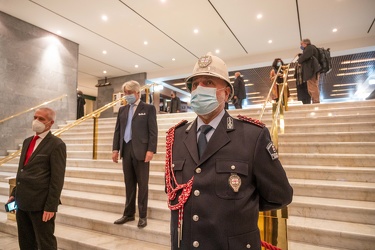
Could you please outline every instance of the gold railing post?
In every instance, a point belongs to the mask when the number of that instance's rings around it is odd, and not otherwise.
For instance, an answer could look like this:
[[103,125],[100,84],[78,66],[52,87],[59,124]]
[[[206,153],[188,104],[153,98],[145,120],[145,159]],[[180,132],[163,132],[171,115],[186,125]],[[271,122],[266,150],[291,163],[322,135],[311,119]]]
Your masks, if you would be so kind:
[[150,92],[149,88],[146,87],[145,89],[145,93],[146,97],[145,99],[147,104],[150,104],[150,98],[149,94]]
[[259,213],[258,228],[259,226],[261,236],[261,240],[271,244],[283,250],[288,250],[287,229],[288,208],[287,207],[277,210],[265,211]]
[[[9,187],[9,197],[10,195],[11,194],[13,190],[16,185],[16,178],[14,177],[8,177],[10,178],[6,178],[8,179]],[[10,220],[14,220],[14,221],[16,220],[15,215],[15,211],[7,213],[7,219]]]
[[93,127],[93,159],[96,160],[97,158],[98,139],[98,119],[100,115],[100,113],[93,115],[94,122]]

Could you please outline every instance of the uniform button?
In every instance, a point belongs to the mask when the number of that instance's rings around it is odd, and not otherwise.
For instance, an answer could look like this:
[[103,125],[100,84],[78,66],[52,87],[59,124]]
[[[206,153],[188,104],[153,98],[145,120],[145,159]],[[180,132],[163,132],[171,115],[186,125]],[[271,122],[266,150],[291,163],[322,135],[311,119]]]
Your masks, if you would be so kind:
[[250,246],[252,245],[248,244],[247,243],[246,248],[250,249],[252,247]]
[[172,164],[172,168],[174,168],[175,164]]
[[201,174],[201,168],[197,168],[195,172],[199,174],[200,172]]
[[197,248],[198,246],[199,248],[199,242],[198,241],[194,241],[193,243],[193,247]]
[[231,167],[232,170],[235,170],[236,167],[233,165]]
[[194,215],[193,218],[194,221],[198,221],[199,220],[199,216],[198,215]]
[[25,170],[22,169],[19,171],[23,172]]
[[20,183],[21,182],[17,182],[18,186]]
[[199,190],[195,190],[194,193],[195,196],[199,196],[200,195],[200,191]]

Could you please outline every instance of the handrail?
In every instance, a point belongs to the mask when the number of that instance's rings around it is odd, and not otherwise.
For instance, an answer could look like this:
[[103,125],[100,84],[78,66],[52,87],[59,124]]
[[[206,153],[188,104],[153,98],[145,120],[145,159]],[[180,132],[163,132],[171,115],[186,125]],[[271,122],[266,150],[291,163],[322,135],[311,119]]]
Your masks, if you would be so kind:
[[45,102],[36,106],[23,111],[8,117],[4,119],[0,120],[0,123],[2,123],[6,121],[16,117],[20,115],[24,114],[30,111],[35,110],[40,107],[48,104],[58,100],[62,99],[68,95],[66,94],[65,94],[61,96]]
[[[93,139],[93,159],[96,159],[97,153],[97,137],[98,125],[97,120],[102,112],[110,108],[115,106],[118,102],[126,100],[123,97],[119,99],[111,102],[92,112],[71,123],[70,123],[63,127],[54,131],[52,134],[56,136],[60,136],[63,133],[91,118],[95,119],[94,120],[94,126],[93,130],[94,134]],[[0,166],[16,157],[20,154],[22,149],[20,149],[16,151],[0,160]],[[156,84],[149,84],[141,87],[140,92],[144,90],[148,91],[151,86],[158,85]]]
[[268,94],[261,111],[258,119],[259,120],[261,121],[265,111],[266,106],[272,92],[272,90],[276,83],[277,77],[280,71],[282,66],[281,65],[278,69],[278,70],[275,76],[272,84]]

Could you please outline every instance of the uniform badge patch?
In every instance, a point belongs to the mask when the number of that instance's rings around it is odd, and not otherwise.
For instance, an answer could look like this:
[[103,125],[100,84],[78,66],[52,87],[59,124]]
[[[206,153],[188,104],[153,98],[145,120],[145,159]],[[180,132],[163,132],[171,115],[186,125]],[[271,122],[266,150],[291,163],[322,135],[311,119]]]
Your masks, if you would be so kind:
[[234,192],[238,192],[241,185],[241,178],[236,174],[232,173],[230,177],[228,178],[228,182],[230,186]]
[[234,127],[233,122],[233,118],[231,117],[227,117],[227,128],[228,130],[232,130]]
[[276,148],[273,143],[274,142],[270,142],[267,146],[266,148],[271,157],[272,160],[278,159],[278,154]]

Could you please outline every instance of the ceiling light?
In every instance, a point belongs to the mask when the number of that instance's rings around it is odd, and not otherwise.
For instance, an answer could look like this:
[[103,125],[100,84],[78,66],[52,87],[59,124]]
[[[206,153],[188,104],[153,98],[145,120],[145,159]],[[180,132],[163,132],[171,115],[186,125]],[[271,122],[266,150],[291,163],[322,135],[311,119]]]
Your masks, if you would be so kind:
[[337,32],[338,31],[337,28],[335,28],[331,31],[333,32]]
[[350,94],[348,93],[340,93],[336,94],[330,94],[330,96],[345,96]]
[[144,45],[147,45],[149,43],[146,41],[144,41]]
[[273,41],[272,40],[268,40],[268,42],[270,45]]
[[265,102],[264,98],[263,100],[255,100],[253,101],[254,100],[251,101],[252,103]]
[[216,54],[219,54],[220,52],[219,48],[218,50],[217,48],[215,51]]
[[246,95],[256,95],[261,93],[259,92],[254,92],[250,93],[246,93]]
[[341,64],[345,64],[356,63],[367,62],[371,61],[375,61],[375,58],[370,58],[366,59],[352,60],[350,60],[341,62]]
[[107,72],[108,71],[104,70],[103,73],[106,74]]
[[332,92],[337,92],[350,91],[354,89],[334,89],[336,90],[332,90]]
[[160,0],[161,3],[165,3],[167,1],[165,0]]
[[261,19],[263,17],[262,14],[258,14],[257,17],[257,19]]
[[173,58],[172,57],[172,61],[175,61],[177,59]]
[[344,84],[334,84],[333,87],[338,87],[353,86],[358,84],[356,83],[346,83]]
[[139,66],[140,65],[135,65],[135,68],[138,68]]
[[105,50],[102,51],[103,54],[107,54],[107,51]]
[[359,66],[355,67],[343,68],[339,69],[340,71],[343,70],[345,70],[358,69],[370,67],[372,65],[368,65],[366,66]]
[[296,79],[294,78],[286,80],[289,82],[294,81],[296,81]]
[[363,74],[368,72],[366,71],[360,71],[356,72],[352,72],[344,73],[337,74],[337,76],[345,76],[350,75]]
[[105,15],[101,15],[103,16],[101,17],[103,21],[107,21],[108,19],[109,18]]
[[200,32],[199,31],[198,29],[194,29],[194,33],[196,34]]
[[247,83],[249,84],[245,84],[245,86],[253,86],[255,84],[251,83]]

